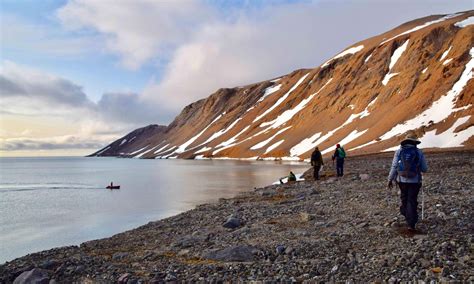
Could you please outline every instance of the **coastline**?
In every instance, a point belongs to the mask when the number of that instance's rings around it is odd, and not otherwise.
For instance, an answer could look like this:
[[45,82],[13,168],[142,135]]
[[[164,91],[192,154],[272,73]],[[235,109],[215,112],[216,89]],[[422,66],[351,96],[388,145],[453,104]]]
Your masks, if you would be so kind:
[[[473,229],[469,219],[474,210],[469,204],[472,193],[472,175],[473,151],[426,153],[430,170],[425,179],[425,219],[418,225],[423,234],[407,235],[403,232],[403,222],[398,212],[398,197],[394,189],[387,203],[386,178],[391,158],[391,153],[347,158],[346,175],[340,179],[333,177],[331,172],[319,183],[308,180],[289,185],[271,185],[240,194],[236,197],[198,206],[194,209],[104,239],[89,241],[77,246],[64,247],[31,254],[0,265],[0,283],[9,283],[22,273],[36,269],[48,278],[61,282],[156,282],[182,280],[198,281],[255,280],[300,281],[308,280],[325,281],[351,281],[448,280],[473,281],[469,268],[473,266],[469,253]],[[222,226],[227,220],[239,226],[230,229]]]

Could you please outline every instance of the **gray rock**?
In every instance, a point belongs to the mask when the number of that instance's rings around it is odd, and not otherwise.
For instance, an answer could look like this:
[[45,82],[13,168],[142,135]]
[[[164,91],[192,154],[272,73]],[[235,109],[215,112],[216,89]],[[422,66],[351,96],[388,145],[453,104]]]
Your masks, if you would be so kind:
[[361,180],[368,180],[370,177],[370,175],[368,174],[359,174],[360,181]]
[[224,222],[223,227],[228,228],[232,228],[230,229],[236,228],[240,226],[241,226],[241,220],[235,217],[232,216],[228,218],[226,222]]
[[51,260],[49,259],[45,261],[40,265],[40,268],[48,270],[51,270],[55,268],[61,264],[57,261],[53,259]]
[[47,284],[49,283],[49,279],[48,274],[45,270],[39,268],[35,268],[29,271],[26,271],[21,274],[15,279],[13,283],[16,284]]
[[279,254],[283,254],[285,251],[285,247],[282,245],[278,245],[276,248],[276,253]]
[[238,245],[223,249],[211,251],[204,254],[203,257],[207,259],[222,261],[229,262],[235,261],[236,262],[247,262],[254,261],[255,257],[254,253],[257,251],[254,247],[245,245]]
[[127,283],[131,275],[129,274],[131,273],[126,273],[122,274],[118,279],[117,282],[121,284],[123,283]]
[[301,221],[303,222],[307,222],[315,219],[315,216],[311,214],[305,212],[301,212],[300,215]]
[[130,254],[126,252],[116,252],[118,253],[114,253],[112,257],[113,260],[120,260],[125,258]]

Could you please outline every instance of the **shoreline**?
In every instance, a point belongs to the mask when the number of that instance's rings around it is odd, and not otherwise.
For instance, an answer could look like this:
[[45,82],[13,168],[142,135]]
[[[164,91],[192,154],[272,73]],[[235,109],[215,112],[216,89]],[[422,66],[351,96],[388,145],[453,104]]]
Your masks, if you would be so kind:
[[[472,167],[474,151],[427,152],[428,166],[433,171],[445,164],[451,165],[444,173],[427,173],[424,185],[431,199],[424,200],[431,205],[424,210],[428,217],[419,224],[422,234],[407,237],[398,231],[404,226],[397,209],[397,197],[394,190],[390,201],[386,204],[386,177],[392,154],[387,153],[365,156],[350,157],[346,164],[346,175],[341,179],[332,178],[330,171],[324,180],[316,183],[308,180],[290,185],[272,185],[244,192],[233,198],[221,198],[218,202],[199,205],[190,210],[107,238],[85,242],[78,246],[61,247],[20,257],[0,266],[0,283],[9,283],[22,273],[36,269],[51,279],[61,282],[121,282],[134,281],[155,282],[177,280],[205,281],[252,280],[302,281],[307,280],[325,281],[346,280],[358,281],[391,280],[473,280],[468,269],[472,261],[466,254],[472,241],[472,227],[467,219],[474,211],[469,204],[472,193]],[[456,191],[457,197],[446,198],[446,188]],[[402,260],[408,260],[415,268],[403,265]],[[459,255],[453,261],[452,251]]]

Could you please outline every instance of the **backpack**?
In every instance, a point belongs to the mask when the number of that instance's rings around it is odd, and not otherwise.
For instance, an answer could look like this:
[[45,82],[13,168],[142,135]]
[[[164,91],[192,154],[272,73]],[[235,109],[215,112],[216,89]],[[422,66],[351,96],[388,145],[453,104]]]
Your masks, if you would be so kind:
[[338,156],[341,158],[345,158],[346,156],[346,154],[343,148],[341,147],[339,148],[338,149]]
[[408,147],[406,148],[402,148],[399,155],[397,171],[399,176],[406,178],[413,178],[417,176],[419,172],[419,168],[420,160],[417,147]]

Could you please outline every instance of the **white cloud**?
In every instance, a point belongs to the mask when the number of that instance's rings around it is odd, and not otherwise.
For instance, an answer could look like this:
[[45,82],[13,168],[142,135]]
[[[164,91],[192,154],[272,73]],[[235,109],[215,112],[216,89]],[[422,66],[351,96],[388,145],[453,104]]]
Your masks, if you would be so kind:
[[124,0],[116,1],[74,0],[69,2],[58,11],[58,17],[66,26],[72,29],[92,28],[107,36],[107,46],[109,50],[122,56],[122,62],[127,68],[135,69],[162,53],[186,40],[199,25],[213,17],[211,11],[197,1],[158,1],[146,0],[128,1]]
[[11,62],[4,62],[0,72],[0,107],[1,111],[0,122],[1,127],[0,136],[0,151],[8,151],[35,150],[96,148],[101,147],[135,128],[158,121],[160,115],[151,104],[142,101],[137,94],[129,93],[114,93],[104,94],[97,104],[92,102],[83,91],[82,87],[66,79],[35,69]]
[[[460,1],[454,6],[451,1],[426,0],[415,3],[408,1],[382,1],[336,2],[322,1],[289,3],[271,2],[261,6],[249,4],[238,7],[227,7],[223,13],[208,1],[123,1],[110,5],[109,1],[73,0],[58,11],[59,18],[69,27],[94,29],[108,38],[108,50],[121,56],[121,61],[130,68],[137,68],[152,61],[161,60],[167,62],[158,79],[150,82],[143,92],[143,100],[159,102],[167,101],[162,106],[163,111],[176,114],[183,106],[206,96],[220,88],[247,84],[285,74],[299,68],[317,66],[355,42],[385,31],[406,21],[436,13],[449,13],[469,6],[469,1]],[[391,13],[392,17],[386,17],[387,10]]]

